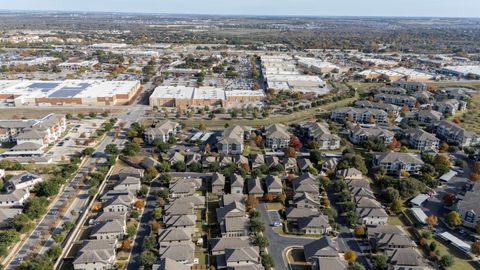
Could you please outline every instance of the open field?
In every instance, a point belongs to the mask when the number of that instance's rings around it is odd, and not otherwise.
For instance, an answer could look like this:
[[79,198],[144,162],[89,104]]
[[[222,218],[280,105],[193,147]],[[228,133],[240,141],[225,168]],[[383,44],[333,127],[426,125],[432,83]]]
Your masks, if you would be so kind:
[[243,125],[247,126],[256,127],[263,126],[271,124],[280,123],[286,124],[293,123],[310,119],[317,113],[327,112],[335,108],[339,107],[346,106],[351,103],[358,99],[358,96],[350,98],[331,103],[321,106],[297,112],[292,113],[287,115],[277,115],[264,119],[220,119],[216,119],[201,121],[193,119],[185,120],[180,121],[188,127],[198,127],[200,123],[204,123],[206,127],[223,127],[227,124],[231,125]]
[[476,80],[477,81],[453,81],[433,82],[428,82],[427,85],[432,87],[435,89],[437,89],[449,87],[462,87],[471,88],[479,90],[480,88],[480,81]]
[[346,83],[355,89],[361,94],[365,93],[368,90],[373,87],[376,87],[386,85],[383,83],[370,83],[358,82],[352,81],[354,82],[350,82]]
[[467,130],[472,131],[478,133],[480,133],[480,127],[478,124],[480,121],[480,93],[476,93],[471,96],[471,102],[469,105],[467,110],[456,115],[457,118],[458,116],[461,122],[460,125]]

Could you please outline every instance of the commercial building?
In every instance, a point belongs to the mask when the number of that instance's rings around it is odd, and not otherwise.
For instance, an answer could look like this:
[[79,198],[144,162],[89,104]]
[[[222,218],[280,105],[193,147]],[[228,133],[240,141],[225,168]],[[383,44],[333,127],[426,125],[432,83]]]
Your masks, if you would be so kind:
[[480,79],[480,65],[473,65],[469,66],[447,66],[445,67],[440,71],[446,74],[453,74],[451,75],[462,77],[474,79]]
[[150,105],[152,108],[167,107],[175,107],[181,109],[185,109],[191,107],[202,107],[206,106],[213,107],[228,107],[234,104],[243,103],[247,104],[257,102],[264,99],[265,95],[263,91],[238,90],[226,91],[222,88],[206,87],[194,88],[196,87],[174,86],[161,86],[156,88],[150,97]]
[[4,103],[8,106],[51,106],[74,105],[88,105],[92,106],[105,105],[117,105],[126,104],[130,102],[140,89],[141,85],[139,81],[116,81],[94,80],[67,80],[63,81],[0,81],[0,102]]

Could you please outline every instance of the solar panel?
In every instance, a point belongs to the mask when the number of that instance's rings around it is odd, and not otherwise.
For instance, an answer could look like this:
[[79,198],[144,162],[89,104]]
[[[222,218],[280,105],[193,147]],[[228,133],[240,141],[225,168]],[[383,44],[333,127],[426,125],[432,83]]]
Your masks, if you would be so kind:
[[51,83],[45,82],[47,83],[43,83],[39,82],[41,83],[33,83],[28,86],[28,88],[41,89],[42,92],[47,92],[56,87],[60,84],[58,83]]
[[66,88],[63,88],[56,91],[49,95],[49,98],[62,98],[73,97],[83,91],[83,89],[70,88],[64,89]]

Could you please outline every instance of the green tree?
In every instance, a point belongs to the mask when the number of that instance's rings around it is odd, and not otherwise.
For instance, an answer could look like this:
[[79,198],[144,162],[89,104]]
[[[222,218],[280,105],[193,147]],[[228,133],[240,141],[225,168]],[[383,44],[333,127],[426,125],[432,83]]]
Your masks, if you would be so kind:
[[263,222],[261,220],[257,219],[251,219],[250,221],[250,225],[253,232],[257,233],[262,232],[265,230],[265,226]]
[[129,238],[133,238],[136,234],[137,229],[136,226],[132,225],[131,225],[127,227],[127,235]]
[[140,146],[138,144],[131,142],[127,142],[127,143],[122,151],[123,154],[127,156],[133,156],[139,153],[140,149]]
[[255,245],[259,246],[260,249],[263,249],[269,246],[269,241],[265,236],[261,235],[257,235],[255,238]]
[[34,225],[34,224],[26,214],[20,213],[22,214],[17,214],[13,219],[12,223],[12,227],[17,231],[23,234],[24,233],[28,232],[33,229]]
[[454,261],[452,256],[450,255],[445,255],[440,258],[439,263],[442,267],[449,267],[453,265]]
[[388,269],[388,264],[387,257],[383,255],[373,255],[372,257],[371,255],[370,262],[371,260],[373,270],[384,270]]
[[461,217],[458,211],[452,211],[447,214],[447,222],[452,226],[457,226],[461,225],[462,221],[461,222]]
[[91,147],[89,147],[85,148],[82,152],[82,155],[87,156],[91,156],[95,151],[95,149]]
[[33,198],[29,198],[26,203],[25,206],[24,212],[31,220],[39,218],[44,215],[47,211],[48,201],[46,198],[42,197],[35,197]]
[[390,208],[393,212],[397,214],[401,212],[402,210],[402,208],[403,204],[401,199],[399,198],[397,198],[391,203]]
[[119,154],[119,152],[118,147],[114,144],[108,144],[105,149],[105,153],[109,155],[114,155],[114,156]]
[[145,251],[141,253],[140,258],[140,264],[146,268],[150,268],[156,261],[156,256],[150,251]]
[[178,172],[182,172],[186,171],[186,165],[184,161],[178,161],[173,164],[173,166],[174,170]]

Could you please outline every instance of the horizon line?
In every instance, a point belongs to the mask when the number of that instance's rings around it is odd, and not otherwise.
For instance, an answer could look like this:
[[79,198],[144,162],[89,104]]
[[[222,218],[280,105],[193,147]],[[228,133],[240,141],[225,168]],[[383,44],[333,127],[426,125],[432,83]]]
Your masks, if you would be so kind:
[[69,10],[39,10],[17,9],[0,9],[0,13],[5,12],[21,12],[26,13],[30,12],[39,13],[64,12],[71,13],[86,13],[115,14],[124,14],[147,15],[167,15],[190,16],[206,16],[237,17],[289,17],[312,18],[406,18],[429,19],[480,19],[480,17],[471,17],[467,16],[463,17],[457,16],[444,16],[422,15],[401,15],[397,16],[383,15],[305,15],[298,15],[294,14],[286,15],[249,14],[232,14],[198,13],[166,13],[156,12],[158,13],[137,11],[133,12],[121,11],[91,11]]

